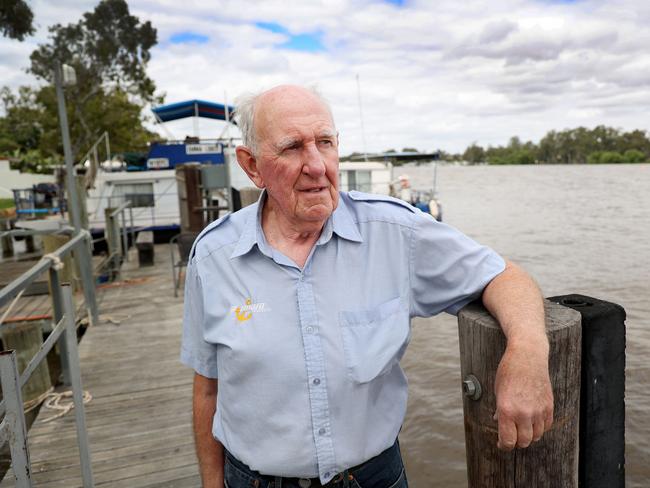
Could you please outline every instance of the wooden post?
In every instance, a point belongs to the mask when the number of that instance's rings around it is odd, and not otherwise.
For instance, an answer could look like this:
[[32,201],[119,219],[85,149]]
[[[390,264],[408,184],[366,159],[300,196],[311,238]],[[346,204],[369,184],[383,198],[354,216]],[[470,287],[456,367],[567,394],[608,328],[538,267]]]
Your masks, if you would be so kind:
[[[21,374],[32,359],[38,352],[43,343],[42,328],[44,324],[42,320],[35,321],[26,321],[5,323],[2,328],[2,340],[6,350],[16,350],[18,370]],[[27,383],[22,387],[22,401],[26,403],[36,399],[50,388],[51,382],[47,361],[42,361],[39,366],[35,369]]]
[[87,192],[85,184],[85,175],[77,175],[75,178],[77,193],[79,204],[81,228],[88,229],[89,225],[87,207]]
[[[0,239],[0,244],[2,248],[2,258],[9,258],[14,256],[14,249],[13,238],[9,235],[3,235]],[[11,224],[9,218],[0,218],[0,232],[8,231],[11,230]]]
[[24,237],[25,243],[25,245],[26,253],[31,254],[35,253],[36,251],[35,239],[33,235],[28,235]]
[[[469,487],[476,488],[544,487],[573,488],[578,486],[578,440],[581,338],[580,315],[571,309],[546,301],[545,306],[547,332],[550,344],[549,368],[555,401],[554,406],[554,423],[552,429],[538,442],[525,449],[516,449],[508,453],[497,449],[498,426],[493,417],[497,407],[494,389],[496,369],[505,350],[506,339],[497,322],[481,305],[474,303],[462,309],[458,316],[462,379],[465,392],[463,399],[464,408],[468,477]],[[481,392],[476,400],[469,397],[474,385],[470,382],[471,374],[479,382]]]
[[[60,279],[64,282],[72,283],[74,291],[81,289],[78,277],[79,273],[72,255],[73,254],[69,253],[62,259],[64,266],[60,273]],[[65,234],[46,234],[42,236],[43,248],[43,253],[46,254],[51,253],[55,251],[70,240],[72,236]],[[50,296],[52,292],[50,287]]]

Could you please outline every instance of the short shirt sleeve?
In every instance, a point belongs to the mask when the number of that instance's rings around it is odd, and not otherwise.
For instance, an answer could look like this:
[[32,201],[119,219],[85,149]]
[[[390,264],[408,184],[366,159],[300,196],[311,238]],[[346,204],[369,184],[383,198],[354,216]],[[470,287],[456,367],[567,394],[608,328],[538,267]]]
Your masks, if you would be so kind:
[[488,283],[505,269],[505,262],[497,253],[490,248],[479,244],[449,225],[438,222],[426,215],[420,214],[415,216],[417,222],[414,232],[410,257],[411,295],[411,315],[425,317],[434,315],[444,311],[455,315],[463,307],[480,296]]
[[205,325],[204,316],[203,292],[200,277],[196,267],[196,261],[192,259],[187,267],[185,284],[183,330],[180,359],[182,363],[194,369],[198,374],[210,378],[218,378],[217,361],[217,349],[216,345],[206,342],[204,338],[204,329]]

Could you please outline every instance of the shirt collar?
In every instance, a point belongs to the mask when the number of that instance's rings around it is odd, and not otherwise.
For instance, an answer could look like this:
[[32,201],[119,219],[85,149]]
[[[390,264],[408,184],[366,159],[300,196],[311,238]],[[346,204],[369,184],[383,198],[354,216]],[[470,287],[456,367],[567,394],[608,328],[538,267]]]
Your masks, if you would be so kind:
[[[258,200],[255,204],[257,208],[249,213],[242,233],[230,257],[233,258],[241,256],[249,252],[252,247],[257,244],[261,252],[269,256],[272,255],[272,250],[265,238],[261,225],[262,212],[263,206],[266,200],[266,190],[263,190]],[[319,245],[327,243],[331,239],[333,232],[340,237],[355,242],[363,242],[361,235],[343,198],[339,197],[339,201],[337,207],[331,216],[326,221],[320,236],[316,244]]]
[[332,222],[331,227],[332,231],[342,238],[355,242],[364,242],[346,201],[339,193],[339,201],[336,209],[328,221]]

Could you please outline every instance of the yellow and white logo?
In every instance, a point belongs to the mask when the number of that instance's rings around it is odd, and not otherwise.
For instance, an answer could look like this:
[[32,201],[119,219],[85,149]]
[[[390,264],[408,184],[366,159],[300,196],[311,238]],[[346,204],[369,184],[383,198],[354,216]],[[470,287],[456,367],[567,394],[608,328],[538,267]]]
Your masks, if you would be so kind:
[[252,299],[247,298],[244,305],[232,306],[230,311],[234,312],[236,318],[238,322],[244,322],[252,318],[253,313],[259,313],[266,312],[270,311],[270,308],[266,306],[266,304],[262,302],[260,303],[252,303]]

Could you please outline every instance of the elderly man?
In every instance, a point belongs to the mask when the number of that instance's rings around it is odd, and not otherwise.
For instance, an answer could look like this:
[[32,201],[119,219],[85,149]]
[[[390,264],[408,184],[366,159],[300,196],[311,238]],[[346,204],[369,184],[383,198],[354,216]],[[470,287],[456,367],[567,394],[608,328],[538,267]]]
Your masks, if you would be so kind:
[[258,203],[226,216],[208,226],[196,240],[187,271],[182,361],[195,370],[193,405],[196,447],[204,486],[298,488],[325,486],[330,487],[382,488],[407,486],[397,439],[407,405],[407,383],[399,362],[410,339],[410,317],[456,311],[478,297],[500,323],[507,338],[507,348],[496,376],[498,444],[504,449],[527,446],[551,427],[553,402],[548,372],[548,343],[545,333],[542,300],[538,288],[524,272],[492,251],[401,201],[390,197],[338,190],[338,136],[329,107],[315,92],[296,86],[281,86],[240,100],[236,107],[245,145],[237,147],[237,161],[255,184],[264,190]]

